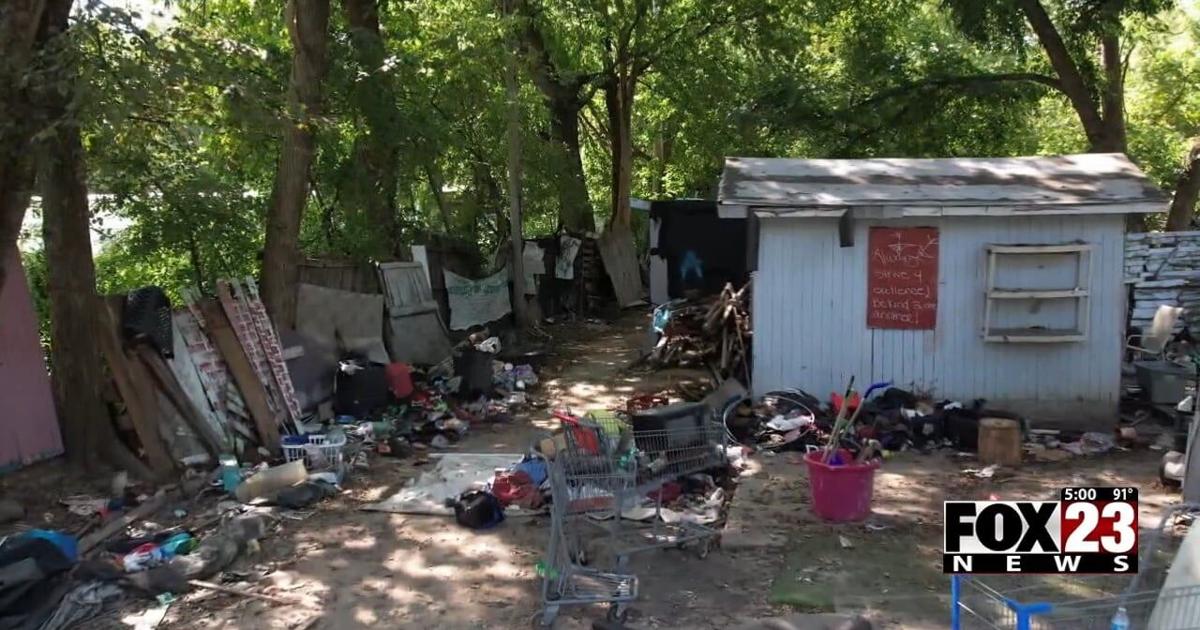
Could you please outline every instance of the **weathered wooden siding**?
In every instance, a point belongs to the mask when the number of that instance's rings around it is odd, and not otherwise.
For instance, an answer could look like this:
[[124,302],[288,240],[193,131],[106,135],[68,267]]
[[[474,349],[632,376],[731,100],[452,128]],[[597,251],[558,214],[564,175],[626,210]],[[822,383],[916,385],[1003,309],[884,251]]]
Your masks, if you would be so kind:
[[[876,221],[855,219],[855,247],[839,248],[836,219],[762,219],[761,238],[754,294],[754,390],[759,393],[784,387],[798,387],[821,397],[842,389],[851,374],[864,389],[869,382],[890,380],[899,386],[931,391],[937,397],[965,400],[980,398],[1040,417],[1081,420],[1115,417],[1119,391],[1125,300],[1122,282],[1123,216],[1059,216],[1037,217],[970,217]],[[1051,244],[1084,241],[1094,245],[1089,282],[1092,293],[1087,341],[1053,344],[984,343],[982,336],[987,244]],[[928,331],[867,329],[867,229],[877,224],[940,227],[939,294],[936,330]],[[1044,280],[1029,268],[1028,286],[1036,287]]]

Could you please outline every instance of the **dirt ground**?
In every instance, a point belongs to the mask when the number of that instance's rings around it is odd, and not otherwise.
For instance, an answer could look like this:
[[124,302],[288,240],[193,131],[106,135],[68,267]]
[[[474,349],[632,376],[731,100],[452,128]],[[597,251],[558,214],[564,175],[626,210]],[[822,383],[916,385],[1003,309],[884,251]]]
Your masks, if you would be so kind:
[[[635,555],[630,567],[640,577],[641,593],[627,622],[630,628],[725,629],[745,620],[796,611],[867,612],[879,627],[936,628],[948,625],[948,579],[940,573],[941,501],[950,498],[1048,498],[1064,485],[1133,485],[1142,491],[1143,527],[1179,497],[1155,486],[1159,452],[1141,450],[1051,464],[1032,464],[1006,475],[980,480],[960,472],[978,464],[950,453],[902,453],[887,461],[877,476],[873,516],[864,524],[833,526],[817,521],[809,511],[805,473],[797,454],[751,456],[732,504],[723,547],[702,560],[684,549]],[[261,551],[240,559],[235,566],[256,591],[319,603],[317,611],[208,592],[192,592],[173,603],[159,628],[198,629],[266,628],[320,630],[378,627],[419,628],[526,628],[540,606],[535,566],[544,551],[549,529],[548,516],[511,518],[494,530],[479,532],[463,529],[445,517],[399,515],[360,511],[359,506],[390,496],[421,471],[408,460],[373,458],[370,469],[350,484],[346,493],[320,504],[312,515],[301,521],[288,520],[261,544]],[[618,406],[633,393],[658,390],[696,375],[686,370],[642,374],[622,371],[645,343],[646,313],[630,313],[613,325],[588,324],[569,333],[558,327],[551,358],[541,372],[541,398],[551,406],[505,424],[473,431],[456,449],[461,452],[522,452],[539,435],[556,427],[548,409],[564,405],[578,410]],[[559,629],[588,628],[605,614],[601,608],[567,609],[560,615]],[[146,604],[132,601],[119,612],[129,625]],[[12,476],[0,480],[0,489],[14,483]],[[843,549],[840,536],[853,546]]]

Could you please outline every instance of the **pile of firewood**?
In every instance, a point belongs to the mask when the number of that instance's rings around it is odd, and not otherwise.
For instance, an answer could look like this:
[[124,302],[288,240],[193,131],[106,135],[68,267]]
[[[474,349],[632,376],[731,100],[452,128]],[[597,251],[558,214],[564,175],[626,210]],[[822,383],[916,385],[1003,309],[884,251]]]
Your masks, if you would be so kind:
[[669,320],[658,343],[642,362],[654,368],[679,367],[707,367],[722,379],[733,377],[745,382],[749,382],[750,366],[750,283],[737,290],[727,283],[719,296],[669,305]]

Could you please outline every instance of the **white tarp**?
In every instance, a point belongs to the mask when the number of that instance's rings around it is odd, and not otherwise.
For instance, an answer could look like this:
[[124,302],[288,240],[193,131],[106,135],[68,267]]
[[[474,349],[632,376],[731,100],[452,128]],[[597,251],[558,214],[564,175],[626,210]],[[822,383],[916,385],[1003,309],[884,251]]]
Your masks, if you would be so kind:
[[556,260],[556,278],[569,280],[574,278],[574,260],[582,244],[582,240],[565,235],[560,235],[560,252]]
[[[490,482],[497,469],[506,470],[523,459],[521,454],[485,454],[447,453],[438,457],[434,468],[409,481],[405,488],[380,502],[364,506],[362,510],[398,513],[454,516],[453,508],[446,505],[446,499],[455,499],[469,488],[482,486]],[[521,509],[511,506],[505,511],[510,515],[521,513]]]
[[525,241],[523,253],[523,270],[525,278],[525,293],[528,295],[537,295],[537,283],[536,276],[545,274],[546,272],[544,261],[544,250],[533,241]]
[[476,325],[480,325],[499,319],[511,311],[508,282],[510,270],[506,267],[500,271],[486,278],[474,280],[460,276],[447,270],[443,270],[451,314],[450,328],[456,330],[464,330]]

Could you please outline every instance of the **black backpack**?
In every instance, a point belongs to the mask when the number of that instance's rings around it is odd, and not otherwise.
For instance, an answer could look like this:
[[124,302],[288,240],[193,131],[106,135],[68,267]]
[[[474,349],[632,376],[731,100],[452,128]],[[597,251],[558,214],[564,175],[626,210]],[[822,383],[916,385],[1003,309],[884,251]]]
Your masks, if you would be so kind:
[[503,509],[496,497],[490,493],[482,490],[466,490],[454,504],[455,518],[459,524],[472,529],[486,529],[496,526],[504,520],[504,514]]

